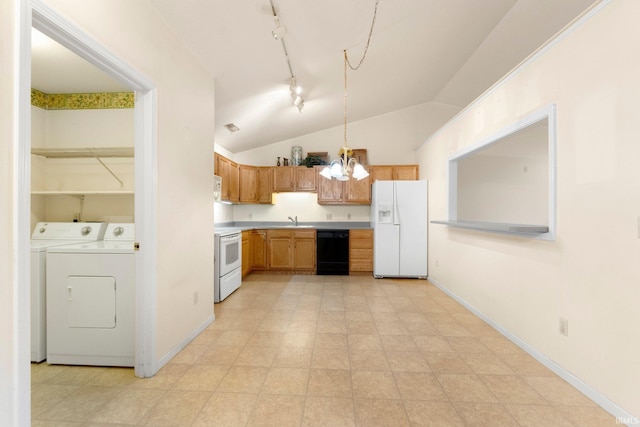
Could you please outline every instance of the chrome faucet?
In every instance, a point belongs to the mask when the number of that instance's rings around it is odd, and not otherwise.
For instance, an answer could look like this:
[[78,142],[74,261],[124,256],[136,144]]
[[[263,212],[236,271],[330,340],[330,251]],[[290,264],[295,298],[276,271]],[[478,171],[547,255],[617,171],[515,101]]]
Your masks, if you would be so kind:
[[298,227],[298,219],[296,215],[295,218],[293,218],[289,216],[288,219],[292,221],[296,227],[297,225]]

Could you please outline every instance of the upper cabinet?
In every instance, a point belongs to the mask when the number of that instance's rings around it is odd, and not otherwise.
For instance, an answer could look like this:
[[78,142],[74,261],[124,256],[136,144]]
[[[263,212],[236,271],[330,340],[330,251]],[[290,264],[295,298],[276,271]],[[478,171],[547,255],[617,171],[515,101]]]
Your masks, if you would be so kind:
[[309,168],[302,166],[281,166],[281,167],[272,167],[273,173],[273,192],[291,192],[295,191],[314,192],[317,190],[317,171],[313,168]]
[[259,191],[258,182],[258,168],[253,166],[240,165],[238,166],[239,172],[239,199],[240,203],[259,203],[258,189]]
[[221,197],[223,201],[235,202],[239,202],[240,197],[239,170],[239,165],[236,163],[217,153],[214,153],[214,162],[215,174],[222,177],[222,193]]
[[365,167],[370,174],[367,178],[360,180],[350,179],[346,181],[328,180],[319,175],[320,170],[326,166],[317,166],[310,168],[302,166],[260,166],[240,165],[215,152],[215,174],[222,177],[222,200],[234,203],[273,204],[273,193],[284,192],[318,192],[317,198],[318,204],[362,204],[366,205],[371,203],[371,184],[376,180],[418,180],[418,165],[378,165]]
[[418,165],[377,165],[369,167],[371,182],[372,183],[378,180],[419,180]]
[[[318,184],[318,204],[371,204],[371,183],[370,176],[360,180],[350,179],[346,181],[340,181],[333,179],[327,179],[320,176],[317,180]],[[324,166],[314,168],[317,177],[319,172]],[[369,171],[370,167],[364,167]]]
[[263,204],[273,204],[273,200],[272,195],[273,192],[272,187],[272,167],[258,167],[257,172],[258,203]]

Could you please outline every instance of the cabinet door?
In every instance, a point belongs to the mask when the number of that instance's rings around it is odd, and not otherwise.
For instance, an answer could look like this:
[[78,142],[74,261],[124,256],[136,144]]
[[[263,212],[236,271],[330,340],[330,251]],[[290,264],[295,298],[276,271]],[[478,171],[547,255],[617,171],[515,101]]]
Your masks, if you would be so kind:
[[216,174],[222,178],[222,190],[221,199],[225,201],[230,201],[230,188],[229,171],[230,161],[224,157],[215,153],[215,169]]
[[305,230],[303,231],[294,231],[294,270],[316,270],[316,243],[315,230]]
[[243,231],[242,234],[242,278],[246,277],[251,271],[251,266],[252,250],[250,242],[250,231]]
[[345,202],[353,204],[371,204],[371,185],[370,176],[369,176],[360,180],[351,179],[345,182]]
[[289,166],[283,166],[279,167],[273,167],[272,183],[274,192],[289,192],[294,191],[294,172],[293,167]]
[[393,166],[369,166],[370,178],[369,176],[371,184],[377,180],[393,180]]
[[256,167],[243,165],[239,165],[239,201],[242,203],[258,203],[258,171]]
[[262,204],[272,204],[272,167],[258,167],[258,184],[257,182],[258,190],[258,202]]
[[252,258],[251,263],[252,269],[257,270],[263,270],[267,268],[267,234],[266,230],[254,230],[251,232],[251,236]]
[[319,175],[318,180],[318,195],[317,199],[319,204],[339,204],[343,202],[344,186],[344,182],[333,179],[327,179]]
[[229,161],[229,200],[233,202],[239,202],[239,166],[236,162]]
[[394,175],[393,180],[418,180],[418,165],[398,165],[394,167]]
[[300,167],[295,167],[295,191],[302,191],[315,192],[317,189],[316,181],[317,182],[318,171],[314,168]]
[[293,268],[292,236],[291,231],[277,230],[268,230],[268,249],[269,269],[273,269],[275,270],[282,269],[289,270]]

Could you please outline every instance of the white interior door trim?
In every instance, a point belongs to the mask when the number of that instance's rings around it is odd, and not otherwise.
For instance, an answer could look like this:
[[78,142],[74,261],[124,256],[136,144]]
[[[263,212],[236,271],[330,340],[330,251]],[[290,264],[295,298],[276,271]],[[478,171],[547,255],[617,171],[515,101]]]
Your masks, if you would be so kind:
[[[135,205],[136,239],[141,248],[136,259],[136,345],[135,372],[138,377],[151,377],[158,371],[157,353],[156,296],[157,282],[156,268],[157,262],[156,232],[157,158],[156,146],[157,136],[156,90],[153,82],[111,53],[85,33],[73,25],[40,0],[31,0],[33,27],[55,40],[135,91],[136,96],[134,113],[135,127]],[[30,216],[28,211],[19,217],[28,224]],[[21,192],[28,198],[29,186],[23,186]],[[23,313],[21,320],[28,323],[28,313]],[[30,147],[30,141],[24,141],[25,145]],[[30,99],[23,99],[24,102],[30,103]],[[29,388],[29,383],[20,385]],[[28,341],[28,335],[23,338]]]

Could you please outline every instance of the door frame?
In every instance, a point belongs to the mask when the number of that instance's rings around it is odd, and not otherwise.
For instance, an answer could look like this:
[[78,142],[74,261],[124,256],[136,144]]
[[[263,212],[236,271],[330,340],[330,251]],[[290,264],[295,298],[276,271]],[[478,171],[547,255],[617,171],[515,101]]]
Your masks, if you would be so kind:
[[[40,0],[31,0],[31,21],[29,27],[22,34],[29,33],[32,26],[91,63],[128,87],[135,91],[134,124],[134,142],[135,192],[134,207],[136,227],[136,240],[141,248],[136,254],[135,351],[135,375],[139,377],[151,377],[158,371],[156,314],[157,308],[157,241],[156,237],[157,223],[156,211],[157,187],[157,153],[156,149],[157,135],[157,90],[153,82],[106,49],[102,45],[71,23]],[[19,183],[20,193],[25,200],[29,200],[30,184],[30,157],[21,160],[27,167],[23,182]],[[19,207],[23,211],[19,218],[19,229],[29,229],[30,215],[30,201]],[[29,58],[28,75],[21,75],[21,87],[30,87],[30,66],[31,48],[30,43],[24,43],[21,48],[29,51],[20,53]],[[21,111],[27,114],[26,121],[30,124],[30,90],[21,94]],[[26,148],[20,151],[20,156],[30,156],[30,138],[26,136],[21,145]],[[29,315],[27,311],[20,316],[20,321],[29,322]],[[22,277],[19,283],[27,283],[28,277]],[[28,265],[28,258],[18,261]],[[19,384],[23,387],[30,387],[30,384]],[[29,336],[20,338],[28,342]]]

